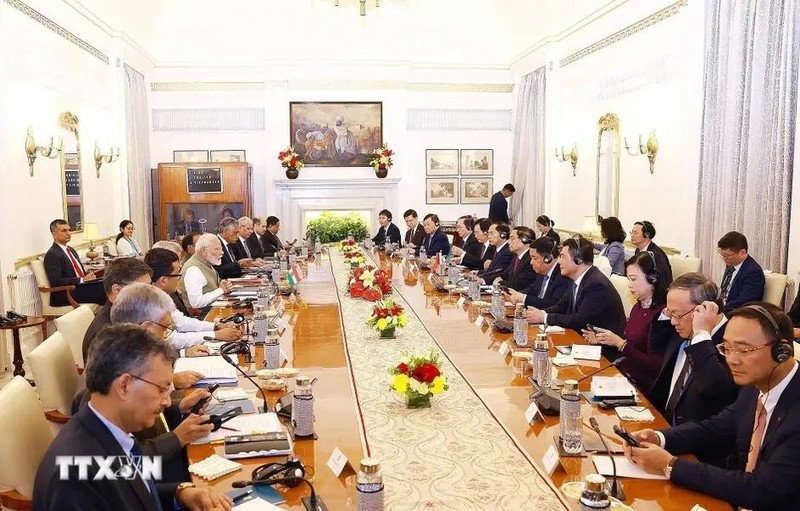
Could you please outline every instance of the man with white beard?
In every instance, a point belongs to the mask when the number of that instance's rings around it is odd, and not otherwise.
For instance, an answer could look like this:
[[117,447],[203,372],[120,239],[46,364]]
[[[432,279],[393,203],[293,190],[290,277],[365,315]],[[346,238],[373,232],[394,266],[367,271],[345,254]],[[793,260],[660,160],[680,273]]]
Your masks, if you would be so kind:
[[221,263],[223,251],[220,240],[216,235],[208,233],[201,236],[195,244],[195,254],[188,259],[181,269],[181,278],[180,287],[182,291],[182,295],[187,300],[190,307],[201,309],[209,305],[222,295],[228,293],[232,290],[232,284],[227,280],[220,280],[218,273],[213,266]]

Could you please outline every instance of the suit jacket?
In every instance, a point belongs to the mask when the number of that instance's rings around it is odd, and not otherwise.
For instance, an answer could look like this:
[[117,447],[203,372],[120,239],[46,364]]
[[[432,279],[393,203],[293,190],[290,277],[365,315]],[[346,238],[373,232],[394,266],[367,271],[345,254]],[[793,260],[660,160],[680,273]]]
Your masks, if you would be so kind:
[[264,257],[264,249],[260,241],[254,231],[251,236],[246,239],[247,246],[250,251],[252,258],[256,259]]
[[539,299],[539,293],[544,282],[544,275],[537,275],[536,280],[521,292],[526,295],[525,301],[525,305],[535,307],[540,309],[544,309],[558,303],[562,296],[572,288],[572,280],[560,274],[560,265],[557,263],[554,268],[543,297]]
[[[657,245],[651,241],[647,248],[647,251],[652,252],[657,268],[657,273],[660,279],[664,280],[668,286],[672,283],[673,277],[670,263],[668,258],[664,251]],[[634,252],[634,255],[639,254],[641,250],[637,247]]]
[[491,196],[489,208],[488,218],[494,222],[500,221],[501,222],[509,223],[508,210],[508,204],[507,199],[503,196],[502,192],[499,191]]
[[579,331],[589,324],[610,330],[621,336],[625,330],[626,318],[620,296],[608,278],[596,267],[591,266],[584,275],[577,290],[574,308],[574,312],[570,312],[572,297],[572,284],[564,293],[561,298],[556,304],[544,309],[547,314],[547,323]]
[[[429,257],[439,253],[446,256],[450,253],[450,244],[446,234],[438,227],[437,230],[431,235],[424,237],[422,245],[426,248],[426,253]],[[419,255],[419,246],[416,251]]]
[[483,250],[483,246],[477,239],[473,233],[472,233],[465,239],[461,248],[464,252],[460,263],[467,268],[476,269],[483,269],[483,261],[481,254]]
[[[157,495],[151,495],[146,484],[141,478],[112,480],[103,479],[84,481],[78,480],[77,469],[72,466],[69,471],[69,480],[60,480],[56,456],[128,456],[108,429],[87,405],[67,422],[48,448],[39,466],[35,479],[32,500],[32,510],[37,511],[80,511],[89,509],[115,511],[154,511],[158,509],[155,498],[160,498],[162,509],[171,509],[176,483],[156,483]],[[94,462],[88,468],[89,479],[94,478],[99,466]],[[111,467],[115,472],[121,466],[116,460]]]
[[724,312],[729,312],[739,307],[748,302],[755,301],[760,301],[763,299],[765,287],[765,276],[762,268],[749,254],[744,260],[739,270],[734,276],[729,288],[724,305]]
[[[56,287],[68,285],[83,286],[70,260],[58,244],[53,243],[45,255],[43,263],[51,287]],[[55,292],[50,294],[50,306],[64,306],[69,305],[68,299],[65,291]],[[86,272],[77,253],[73,248],[68,246],[67,248],[74,257],[85,274]]]
[[418,224],[414,231],[413,238],[411,235],[412,230],[410,228],[406,231],[404,240],[406,245],[410,243],[414,244],[417,248],[421,245],[425,237],[425,233],[422,225]]
[[264,246],[265,257],[272,257],[283,248],[283,245],[279,238],[274,234],[271,231],[267,230],[262,238],[262,242]]
[[82,349],[84,364],[86,363],[89,349],[97,333],[105,326],[111,324],[110,314],[112,305],[112,302],[106,302],[95,315],[87,330],[86,330],[82,345]]
[[218,236],[223,248],[223,253],[221,263],[222,264],[213,266],[218,273],[221,279],[236,278],[242,276],[242,269],[238,262],[239,259],[243,258],[240,252],[240,249],[236,247],[236,243],[232,244],[228,244],[226,249],[226,241]]
[[554,229],[550,228],[547,233],[543,234],[543,237],[548,237],[554,240],[558,246],[561,243],[560,236]]
[[174,232],[178,235],[182,235],[184,236],[193,231],[196,232],[201,232],[200,226],[199,222],[192,220],[194,221],[189,222],[189,228],[187,231],[187,226],[185,221],[181,220],[181,221],[175,224],[173,228]]
[[511,265],[515,256],[510,250],[508,243],[506,243],[498,250],[495,246],[495,252],[492,256],[490,266],[485,270],[479,271],[478,275],[484,278],[484,281],[488,284],[492,283],[496,278],[501,276],[504,271]]
[[519,291],[523,290],[533,283],[537,276],[531,265],[529,250],[525,250],[523,257],[520,259],[515,253],[510,264],[501,274],[501,276],[509,288]]
[[723,451],[733,453],[729,470],[706,464],[680,459],[674,464],[671,479],[673,483],[730,502],[734,508],[743,508],[761,511],[775,511],[793,509],[800,509],[800,487],[797,483],[800,476],[800,418],[800,370],[794,375],[781,395],[771,416],[763,438],[756,466],[752,473],[744,472],[750,447],[755,418],[756,401],[760,392],[754,387],[743,387],[737,400],[717,414],[702,421],[692,421],[663,431],[667,449],[674,454],[694,452],[706,445],[712,445]]
[[[390,243],[397,243],[399,247],[401,239],[399,228],[394,224],[390,222],[387,227]],[[371,240],[377,245],[383,245],[387,236],[384,232],[384,228],[380,227],[375,235]]]

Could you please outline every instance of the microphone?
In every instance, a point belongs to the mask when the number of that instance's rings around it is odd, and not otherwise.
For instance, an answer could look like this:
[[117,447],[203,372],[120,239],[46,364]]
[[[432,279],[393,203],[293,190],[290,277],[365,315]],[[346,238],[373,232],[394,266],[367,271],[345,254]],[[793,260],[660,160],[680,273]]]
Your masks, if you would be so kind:
[[244,322],[245,318],[243,314],[241,313],[236,313],[232,315],[222,319],[218,322],[223,323],[232,322],[238,325]]
[[577,380],[579,383],[590,377],[591,377],[603,371],[612,367],[616,367],[626,359],[627,357],[621,356],[614,361],[607,365],[595,370],[592,372],[584,376]]
[[301,481],[305,483],[310,489],[310,496],[300,498],[307,511],[328,511],[327,507],[322,500],[322,498],[317,496],[313,486],[308,480],[302,477],[292,476],[294,477],[270,478],[265,480],[235,481],[231,484],[233,488],[244,488],[248,486],[271,486],[277,484],[294,483],[296,484]]
[[626,500],[624,492],[622,487],[622,483],[617,481],[617,473],[615,460],[607,444],[604,436],[601,432],[597,421],[595,417],[590,417],[589,420],[591,428],[597,433],[612,463],[612,481],[610,490],[611,496],[623,502]]
[[261,387],[245,372],[235,363],[227,353],[220,353],[224,360],[232,365],[254,385],[259,391],[264,402],[264,408],[263,413],[268,413],[269,411],[268,403],[264,392],[262,387]]
[[242,342],[240,341],[232,341],[224,340],[217,338],[209,336],[204,336],[203,339],[204,341],[219,342],[231,343],[236,342]]

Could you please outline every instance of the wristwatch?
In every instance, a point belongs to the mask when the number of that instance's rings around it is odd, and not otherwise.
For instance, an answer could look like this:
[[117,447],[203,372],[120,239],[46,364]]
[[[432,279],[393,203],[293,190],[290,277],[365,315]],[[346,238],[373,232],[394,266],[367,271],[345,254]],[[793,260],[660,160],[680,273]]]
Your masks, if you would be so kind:
[[671,479],[671,475],[674,464],[678,459],[678,458],[673,456],[668,463],[668,464],[663,470],[664,475],[667,479]]
[[176,500],[178,499],[181,492],[186,489],[195,487],[195,484],[190,482],[183,482],[178,484],[174,493],[174,496]]

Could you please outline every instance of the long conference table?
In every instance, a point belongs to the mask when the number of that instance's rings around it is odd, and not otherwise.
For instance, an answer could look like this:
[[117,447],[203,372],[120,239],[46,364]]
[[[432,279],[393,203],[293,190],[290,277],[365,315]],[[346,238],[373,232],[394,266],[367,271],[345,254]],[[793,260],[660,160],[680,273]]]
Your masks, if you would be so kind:
[[[308,262],[298,289],[298,301],[286,304],[287,328],[281,338],[281,347],[289,357],[289,364],[317,381],[314,387],[315,431],[319,439],[295,441],[295,453],[312,472],[313,485],[330,510],[353,509],[345,485],[346,477],[353,474],[362,458],[370,455],[380,458],[386,489],[387,510],[446,509],[580,509],[578,502],[563,495],[559,489],[563,483],[583,480],[587,474],[596,472],[590,456],[562,458],[551,476],[544,470],[542,459],[558,433],[558,417],[548,416],[528,424],[523,416],[530,403],[531,387],[525,376],[515,376],[511,355],[497,353],[502,343],[517,351],[510,334],[495,333],[486,320],[480,327],[474,323],[480,311],[467,300],[459,306],[458,295],[439,292],[415,265],[377,253],[371,255],[379,266],[391,274],[394,291],[391,296],[407,309],[408,325],[392,340],[381,339],[364,324],[374,304],[346,295],[348,267],[333,247],[329,255]],[[439,353],[451,388],[434,398],[430,409],[409,410],[390,389],[388,367],[396,365],[404,351],[418,352],[421,346]],[[637,510],[691,510],[696,503],[709,511],[732,509],[729,504],[662,480],[623,479],[627,505]],[[613,424],[622,424],[630,430],[668,427],[665,420],[640,392],[639,397],[657,419],[651,423],[622,423],[614,413],[582,401],[585,440],[599,440],[588,426],[588,417],[595,417],[609,442],[621,444],[612,433]],[[224,492],[232,488],[232,481],[249,479],[252,469],[262,464],[286,458],[238,459],[244,469],[210,482],[195,478],[197,485],[210,485]],[[558,379],[577,379],[608,363],[604,360],[558,369]],[[309,492],[303,485],[279,491],[287,499],[281,508],[303,510],[300,498]],[[189,445],[189,463],[197,462],[216,452],[222,455],[222,444]],[[345,455],[351,465],[338,476],[326,465],[336,447]],[[553,345],[585,344],[579,333],[571,331],[550,336]],[[230,313],[232,309],[216,308],[209,315],[210,320]],[[283,393],[265,391],[271,408]],[[263,368],[263,352],[257,346],[255,365]],[[620,373],[612,367],[599,374],[610,376]],[[580,383],[581,390],[589,390],[591,377]],[[240,386],[253,389],[251,383],[240,377]],[[530,326],[530,340],[540,329]]]

